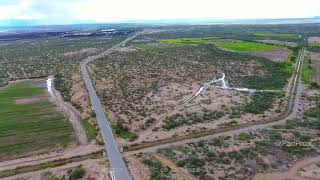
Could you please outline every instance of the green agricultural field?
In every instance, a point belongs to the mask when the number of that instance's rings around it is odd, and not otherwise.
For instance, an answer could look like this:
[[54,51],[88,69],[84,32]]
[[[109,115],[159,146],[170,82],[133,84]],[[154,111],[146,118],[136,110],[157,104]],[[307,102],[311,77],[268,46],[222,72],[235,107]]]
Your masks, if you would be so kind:
[[291,39],[292,38],[296,38],[299,36],[295,34],[286,34],[270,33],[254,33],[255,36],[263,37],[267,37],[280,38],[287,38]]
[[201,37],[187,38],[183,38],[167,39],[161,39],[160,42],[171,43],[202,43],[211,42],[209,41],[220,39],[220,37],[210,36],[208,37]]
[[32,82],[22,82],[20,83],[0,88],[0,160],[11,159],[15,157],[21,157],[21,156],[34,154],[37,152],[43,152],[63,146],[65,146],[73,140],[73,130],[71,124],[67,121],[65,117],[56,110],[57,108],[54,104],[50,102],[46,94],[46,90],[39,85]]
[[320,42],[316,42],[314,43],[310,43],[309,45],[313,47],[317,47],[320,48]]
[[139,44],[134,44],[134,47],[142,50],[151,50],[149,51],[163,50],[172,48],[188,46],[196,46],[196,44],[190,44],[174,43],[147,43],[149,44],[145,43],[137,43]]
[[273,49],[281,47],[282,46],[266,44],[257,42],[238,41],[224,41],[226,42],[217,43],[216,45],[221,48],[228,49],[235,51],[249,51],[262,50],[266,50]]

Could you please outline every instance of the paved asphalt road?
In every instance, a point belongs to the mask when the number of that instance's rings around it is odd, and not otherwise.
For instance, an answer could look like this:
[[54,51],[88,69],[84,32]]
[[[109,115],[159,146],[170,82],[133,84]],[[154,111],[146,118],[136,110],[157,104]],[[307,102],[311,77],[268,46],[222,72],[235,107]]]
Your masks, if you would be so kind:
[[122,156],[118,149],[118,148],[113,135],[112,129],[106,118],[102,105],[99,99],[95,90],[89,74],[87,68],[87,64],[92,61],[99,58],[103,57],[109,54],[116,48],[125,44],[143,32],[139,32],[130,37],[97,56],[92,56],[87,58],[82,61],[81,66],[81,70],[91,101],[92,107],[96,114],[96,118],[99,126],[101,135],[103,140],[105,144],[105,148],[107,152],[108,158],[111,162],[111,166],[114,177],[117,180],[130,180],[131,177],[122,158]]

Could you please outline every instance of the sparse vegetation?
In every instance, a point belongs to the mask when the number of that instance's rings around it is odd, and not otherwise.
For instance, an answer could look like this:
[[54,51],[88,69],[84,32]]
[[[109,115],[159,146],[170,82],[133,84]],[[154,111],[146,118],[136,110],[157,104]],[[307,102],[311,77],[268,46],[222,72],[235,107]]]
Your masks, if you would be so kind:
[[170,179],[169,175],[170,169],[167,167],[162,166],[161,163],[156,160],[150,159],[151,158],[147,158],[143,160],[143,163],[147,165],[149,167],[150,173],[150,180],[166,180]]
[[67,86],[66,81],[62,74],[57,74],[54,79],[54,85],[57,90],[60,91],[61,94],[65,102],[66,101],[70,101],[71,99],[70,89],[65,86]]
[[181,126],[185,124],[189,125],[198,123],[205,122],[209,121],[216,120],[224,116],[224,113],[219,111],[212,111],[210,112],[206,112],[202,114],[198,113],[190,113],[185,115],[185,116],[180,114],[176,114],[172,116],[168,117],[164,120],[165,124],[162,127],[168,130],[173,129],[177,127]]

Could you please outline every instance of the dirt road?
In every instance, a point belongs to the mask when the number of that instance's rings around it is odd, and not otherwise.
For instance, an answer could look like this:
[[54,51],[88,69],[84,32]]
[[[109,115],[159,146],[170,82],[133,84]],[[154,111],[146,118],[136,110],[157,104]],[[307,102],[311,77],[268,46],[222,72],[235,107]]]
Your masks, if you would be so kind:
[[288,119],[291,119],[296,117],[298,110],[298,106],[300,102],[302,88],[300,73],[301,75],[303,61],[304,59],[305,49],[302,49],[297,60],[296,69],[295,73],[293,75],[292,81],[290,84],[292,85],[290,89],[291,89],[289,97],[289,103],[288,108],[286,113],[288,113],[285,118],[267,123],[260,122],[262,124],[257,124],[232,130],[228,130],[217,133],[217,132],[213,134],[194,138],[195,137],[182,137],[184,138],[179,137],[170,139],[167,141],[165,140],[161,142],[155,142],[147,143],[143,145],[137,145],[134,150],[126,152],[126,155],[136,154],[142,152],[157,152],[158,149],[163,148],[167,148],[171,146],[175,146],[193,142],[197,142],[201,140],[206,140],[223,136],[233,136],[240,133],[260,130],[264,129],[269,128],[275,125],[281,125],[285,124]]
[[93,144],[89,144],[75,147],[70,147],[64,151],[60,152],[52,152],[47,154],[31,156],[29,157],[21,158],[8,161],[0,162],[0,172],[3,171],[16,169],[17,167],[26,166],[30,166],[48,162],[60,159],[67,159],[73,157],[89,154],[95,152],[101,151],[103,148],[102,146],[98,146],[92,143]]
[[[47,81],[48,91],[50,95],[54,101],[58,106],[66,115],[71,123],[78,139],[78,142],[82,145],[84,145],[88,143],[88,139],[85,131],[81,123],[80,117],[77,113],[73,106],[68,103],[64,101],[60,93],[54,87],[53,83],[52,83],[54,79],[51,75],[51,77],[49,77]],[[51,85],[50,83],[51,81]]]
[[[259,173],[252,179],[255,180],[271,180],[269,179],[276,180],[288,180],[286,179],[295,180],[311,180],[308,178],[306,178],[299,175],[298,172],[301,169],[307,166],[312,164],[316,164],[320,163],[320,156],[316,157],[313,157],[304,159],[295,163],[288,171],[282,172],[276,172],[263,174]],[[313,174],[309,174],[307,175],[311,175]],[[317,179],[319,179],[318,177]]]
[[194,176],[186,170],[177,166],[175,163],[167,159],[161,155],[157,154],[153,154],[153,155],[163,166],[168,167],[174,172],[179,174],[180,177],[185,180],[198,180],[198,178]]

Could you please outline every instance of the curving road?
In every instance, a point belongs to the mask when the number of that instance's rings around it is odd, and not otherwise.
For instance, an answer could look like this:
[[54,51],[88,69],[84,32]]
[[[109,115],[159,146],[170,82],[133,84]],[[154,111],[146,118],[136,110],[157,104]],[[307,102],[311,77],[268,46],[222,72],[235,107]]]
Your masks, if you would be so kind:
[[87,64],[92,61],[96,59],[101,58],[111,53],[116,48],[120,47],[124,45],[131,40],[143,32],[139,32],[128,38],[104,52],[98,55],[88,57],[82,61],[81,66],[81,70],[91,101],[92,107],[96,114],[96,118],[99,126],[101,135],[103,140],[105,144],[105,148],[109,159],[111,163],[112,174],[114,179],[119,180],[131,180],[131,177],[123,160],[116,143],[113,134],[112,129],[106,118],[104,110],[102,105],[98,97],[90,77],[89,73],[87,69]]

